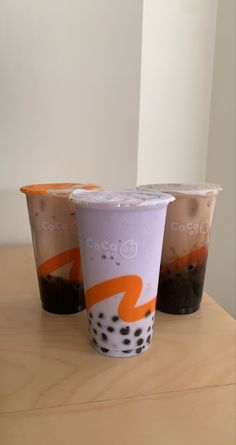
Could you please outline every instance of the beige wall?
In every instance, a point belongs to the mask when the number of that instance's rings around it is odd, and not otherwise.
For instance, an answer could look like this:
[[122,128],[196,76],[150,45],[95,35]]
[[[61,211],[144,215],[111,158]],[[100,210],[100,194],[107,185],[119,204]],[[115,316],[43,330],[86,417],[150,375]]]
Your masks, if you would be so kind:
[[34,182],[67,181],[93,181],[116,187],[136,186],[139,98],[142,16],[142,0],[44,0],[40,1],[24,0],[0,0],[0,148],[1,152],[0,175],[1,220],[0,243],[17,243],[31,241],[24,196],[17,191],[20,185]]
[[138,183],[188,181],[192,182],[201,181],[205,179],[210,104],[217,5],[217,0],[144,0],[143,23],[141,85],[139,140],[138,173]]
[[212,99],[207,166],[207,180],[219,182],[223,186],[223,191],[219,197],[216,208],[213,226],[210,252],[209,256],[206,286],[207,290],[232,314],[236,316],[235,299],[236,295],[235,282],[235,272],[236,268],[235,257],[236,240],[235,235],[236,229],[235,222],[236,204],[235,195],[235,151],[236,147],[235,130],[236,115],[235,110],[235,80],[236,76],[235,69],[235,0],[218,0],[218,13],[215,54]]

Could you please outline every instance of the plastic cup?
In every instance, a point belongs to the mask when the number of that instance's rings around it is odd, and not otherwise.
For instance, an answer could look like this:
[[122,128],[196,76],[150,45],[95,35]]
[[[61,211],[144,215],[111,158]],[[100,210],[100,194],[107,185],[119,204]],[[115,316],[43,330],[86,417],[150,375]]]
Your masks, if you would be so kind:
[[211,184],[159,184],[155,185],[140,186],[139,189],[159,192],[161,191],[171,193],[176,199],[168,207],[164,237],[157,302],[157,308],[161,311],[173,314],[189,314],[196,311],[200,306],[203,291],[207,260],[212,220],[217,196],[221,188],[219,185]]
[[82,311],[85,307],[83,287],[80,260],[80,254],[76,222],[75,205],[67,199],[73,189],[80,187],[81,189],[92,190],[102,188],[97,185],[87,184],[61,183],[59,184],[38,184],[23,186],[20,190],[26,195],[35,259],[42,306],[46,311],[59,314],[68,314]]
[[78,225],[86,303],[88,314],[89,330],[91,339],[96,350],[103,354],[114,357],[127,357],[139,354],[149,348],[152,336],[155,311],[159,269],[167,205],[173,198],[168,195],[138,192],[134,190],[130,191],[100,191],[86,195],[78,191],[72,193],[71,198],[75,204]]

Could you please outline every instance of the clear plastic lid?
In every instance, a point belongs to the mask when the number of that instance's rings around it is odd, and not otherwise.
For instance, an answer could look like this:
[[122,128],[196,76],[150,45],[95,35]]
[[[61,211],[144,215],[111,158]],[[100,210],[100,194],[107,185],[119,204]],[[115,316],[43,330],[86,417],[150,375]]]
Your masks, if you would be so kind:
[[111,191],[107,190],[101,190],[96,192],[84,193],[84,191],[80,189],[73,191],[69,198],[71,200],[76,204],[81,206],[100,207],[122,208],[133,207],[147,207],[166,206],[169,202],[174,201],[174,197],[168,194],[137,190],[136,189]]
[[87,190],[97,190],[102,188],[102,185],[92,184],[70,183],[50,183],[48,184],[33,184],[20,187],[20,191],[26,194],[47,195],[51,194],[58,195],[62,195],[69,196],[73,190],[80,188],[80,189]]
[[158,184],[142,185],[138,187],[139,190],[157,192],[163,192],[172,193],[175,195],[213,195],[218,194],[218,192],[222,190],[221,186],[217,184],[205,183],[171,183],[167,184]]

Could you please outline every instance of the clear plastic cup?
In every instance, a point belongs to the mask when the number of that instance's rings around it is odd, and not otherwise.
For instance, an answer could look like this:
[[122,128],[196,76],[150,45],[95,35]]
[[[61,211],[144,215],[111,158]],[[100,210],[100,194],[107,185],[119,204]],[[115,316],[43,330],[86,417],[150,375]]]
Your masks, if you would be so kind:
[[85,309],[84,295],[80,262],[80,254],[76,222],[75,207],[73,203],[68,200],[68,197],[75,188],[90,190],[101,188],[100,186],[91,184],[60,183],[58,184],[36,184],[24,186],[19,189],[26,195],[36,266],[41,299],[43,308],[51,313],[64,314],[74,313]]
[[78,191],[74,191],[71,196],[76,208],[86,302],[88,313],[89,330],[91,339],[96,350],[106,355],[116,357],[127,357],[139,354],[149,348],[151,342],[155,312],[159,270],[167,205],[174,198],[164,194],[138,192],[134,190],[127,191],[100,191],[86,195]]
[[218,184],[160,184],[139,186],[139,190],[144,190],[169,193],[175,197],[175,201],[168,206],[162,254],[158,293],[157,300],[157,308],[161,311],[173,314],[188,314],[196,311],[200,306],[203,291],[207,260],[212,220],[217,196],[221,188]]

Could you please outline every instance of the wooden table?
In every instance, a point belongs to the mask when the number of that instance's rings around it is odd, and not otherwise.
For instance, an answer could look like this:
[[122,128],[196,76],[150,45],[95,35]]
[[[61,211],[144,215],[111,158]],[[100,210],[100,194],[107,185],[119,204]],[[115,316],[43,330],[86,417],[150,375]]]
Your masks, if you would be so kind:
[[192,315],[176,316],[158,313],[152,346],[149,351],[137,357],[122,359],[114,359],[97,354],[89,344],[85,311],[81,314],[58,316],[41,310],[31,245],[14,247],[1,247],[0,253],[0,445],[94,444],[131,445],[235,445],[235,335],[233,319],[205,294],[201,309]]

